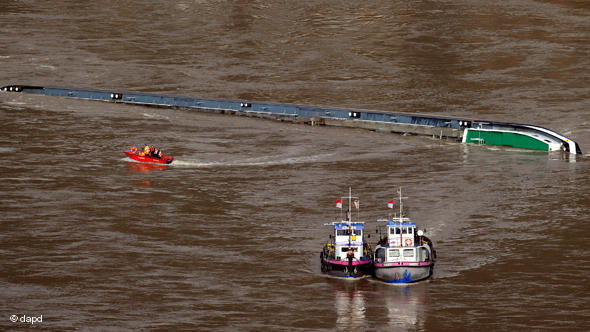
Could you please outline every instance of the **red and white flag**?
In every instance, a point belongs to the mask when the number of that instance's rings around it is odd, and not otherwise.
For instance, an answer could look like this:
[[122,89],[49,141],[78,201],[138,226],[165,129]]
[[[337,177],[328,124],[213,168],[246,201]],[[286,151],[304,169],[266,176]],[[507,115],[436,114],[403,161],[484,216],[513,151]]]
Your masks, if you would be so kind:
[[395,207],[394,206],[394,202],[395,201],[391,200],[388,202],[388,207],[391,208]]
[[335,202],[337,208],[342,208],[342,201],[343,200],[339,199]]

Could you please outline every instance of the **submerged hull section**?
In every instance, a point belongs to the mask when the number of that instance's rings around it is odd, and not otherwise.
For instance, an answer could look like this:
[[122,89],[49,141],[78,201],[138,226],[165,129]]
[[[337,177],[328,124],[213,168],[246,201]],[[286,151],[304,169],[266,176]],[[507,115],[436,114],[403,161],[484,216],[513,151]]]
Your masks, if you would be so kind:
[[376,263],[374,267],[374,277],[387,283],[411,283],[427,279],[432,276],[434,264],[427,264],[414,266],[410,265],[405,265],[385,266],[388,264],[378,264]]

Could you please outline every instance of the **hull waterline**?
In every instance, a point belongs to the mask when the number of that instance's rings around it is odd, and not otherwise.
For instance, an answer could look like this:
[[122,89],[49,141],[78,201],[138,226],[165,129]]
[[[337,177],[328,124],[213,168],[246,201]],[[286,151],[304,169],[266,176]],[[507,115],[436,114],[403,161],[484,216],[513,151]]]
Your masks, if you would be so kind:
[[372,270],[372,261],[368,260],[356,261],[351,264],[345,261],[331,260],[326,259],[321,256],[321,268],[322,272],[328,275],[341,278],[360,278],[365,277],[371,275]]
[[379,266],[376,264],[374,268],[374,277],[387,283],[395,283],[404,284],[418,282],[427,279],[432,276],[434,264],[432,264],[421,266]]

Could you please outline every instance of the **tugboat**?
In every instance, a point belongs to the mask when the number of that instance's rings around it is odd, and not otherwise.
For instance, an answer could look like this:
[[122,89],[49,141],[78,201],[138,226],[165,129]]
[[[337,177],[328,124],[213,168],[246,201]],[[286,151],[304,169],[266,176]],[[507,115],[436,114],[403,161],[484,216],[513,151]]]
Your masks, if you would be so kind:
[[[416,282],[427,279],[432,276],[436,257],[436,253],[432,241],[424,235],[425,231],[416,229],[416,223],[403,215],[403,208],[401,188],[398,190],[399,196],[400,215],[391,219],[379,219],[378,222],[386,222],[386,232],[380,236],[380,240],[375,249],[375,257],[373,273],[374,277],[387,283],[399,283],[403,284]],[[389,201],[389,205],[391,209],[394,201]]]
[[[359,201],[357,197],[352,197],[350,187],[349,189],[349,196],[344,198],[348,198],[349,206],[346,214],[346,218],[338,222],[325,223],[324,225],[333,227],[334,233],[330,235],[330,241],[324,245],[322,252],[320,253],[321,269],[322,272],[329,275],[342,278],[359,278],[370,275],[373,261],[372,256],[372,251],[369,243],[364,240],[364,222],[358,221],[352,221],[352,216],[351,209],[354,199],[354,205],[357,210],[357,218],[358,220]],[[342,210],[342,199],[336,200],[336,206]]]

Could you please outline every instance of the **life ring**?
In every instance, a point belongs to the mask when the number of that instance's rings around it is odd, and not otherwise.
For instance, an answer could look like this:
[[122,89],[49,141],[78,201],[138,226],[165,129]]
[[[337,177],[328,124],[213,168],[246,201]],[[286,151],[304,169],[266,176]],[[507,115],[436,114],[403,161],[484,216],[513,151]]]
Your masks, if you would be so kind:
[[134,153],[138,152],[137,151],[137,147],[133,146],[132,149],[131,147],[129,152]]
[[405,245],[408,246],[412,246],[412,241],[413,243],[412,239],[408,238],[405,240]]

